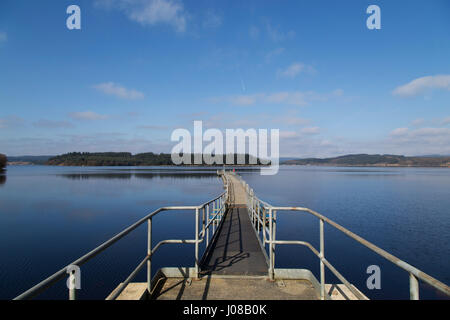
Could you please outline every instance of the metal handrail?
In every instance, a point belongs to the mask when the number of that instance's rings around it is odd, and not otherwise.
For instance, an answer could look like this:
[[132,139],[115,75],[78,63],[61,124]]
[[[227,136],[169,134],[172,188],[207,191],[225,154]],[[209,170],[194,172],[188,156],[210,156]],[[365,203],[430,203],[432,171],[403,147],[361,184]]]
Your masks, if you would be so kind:
[[[214,225],[220,221],[224,214],[228,204],[229,196],[229,182],[225,174],[223,177],[225,190],[222,194],[198,206],[176,206],[162,207],[152,212],[117,234],[102,244],[63,268],[13,299],[18,300],[31,299],[44,291],[60,280],[66,277],[69,272],[74,265],[79,267],[102,252],[146,222],[148,222],[147,241],[148,248],[146,256],[126,279],[115,291],[108,299],[111,300],[117,298],[143,267],[147,264],[147,288],[149,293],[151,293],[151,258],[162,245],[172,243],[191,244],[195,244],[195,272],[197,279],[199,276],[199,243],[203,242],[206,234],[207,244],[209,241],[209,229],[211,226],[209,219],[209,214],[210,206],[213,205],[214,218],[220,216],[220,220],[212,219]],[[162,212],[175,210],[195,210],[195,239],[184,240],[180,239],[168,240],[161,241],[152,249],[152,221],[153,217]],[[73,287],[69,289],[69,300],[76,300],[76,289]],[[202,230],[199,234],[199,211],[203,211]],[[205,223],[205,209],[208,216],[207,223]]]
[[[240,181],[247,193],[247,203],[251,220],[258,237],[262,231],[263,245],[269,244],[269,277],[274,280],[275,252],[275,244],[281,245],[285,244],[302,245],[307,247],[320,259],[320,283],[321,299],[326,299],[325,288],[325,266],[359,299],[365,299],[363,295],[343,277],[325,257],[324,248],[324,223],[327,223],[346,235],[402,269],[409,273],[410,277],[410,300],[419,300],[419,290],[418,279],[439,290],[450,297],[450,287],[431,276],[382,249],[352,232],[335,222],[317,212],[305,207],[281,207],[273,206],[259,199],[255,194],[253,190],[239,175],[232,173]],[[320,250],[318,250],[309,243],[304,241],[292,241],[276,240],[276,217],[278,211],[299,211],[306,212],[314,216],[320,220]],[[268,223],[270,225],[266,228],[267,216],[267,210],[269,219]]]

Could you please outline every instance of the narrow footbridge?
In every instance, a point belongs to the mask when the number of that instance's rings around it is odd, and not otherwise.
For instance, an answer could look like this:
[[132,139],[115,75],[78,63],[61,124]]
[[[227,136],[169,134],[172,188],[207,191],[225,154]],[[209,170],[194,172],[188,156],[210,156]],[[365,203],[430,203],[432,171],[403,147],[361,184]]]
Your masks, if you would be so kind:
[[[286,299],[303,300],[363,300],[368,298],[344,277],[325,257],[324,238],[324,224],[331,226],[402,269],[409,274],[409,284],[410,298],[414,300],[419,299],[419,281],[424,282],[450,297],[450,287],[355,234],[324,216],[310,209],[302,207],[277,207],[260,200],[249,185],[236,173],[221,170],[217,172],[224,185],[224,192],[217,197],[199,206],[181,206],[160,208],[146,216],[93,250],[20,295],[14,299],[32,299],[60,280],[67,279],[69,300],[77,299],[77,270],[84,264],[145,223],[147,224],[147,251],[144,258],[125,280],[118,280],[118,286],[108,295],[107,300],[143,300],[150,299],[167,300],[182,299],[245,300]],[[167,239],[153,245],[152,236],[153,217],[164,211],[187,211],[195,211],[195,239]],[[313,245],[303,240],[281,240],[277,238],[277,216],[286,212],[307,213],[317,218],[319,223],[320,248],[316,249]],[[309,248],[318,258],[318,280],[311,270],[299,268],[275,268],[275,257],[276,247],[281,245],[302,246]],[[194,266],[163,267],[152,274],[152,258],[161,246],[169,244],[187,244],[194,247],[193,258]],[[334,274],[340,283],[325,283],[325,267]],[[135,277],[146,268],[147,282],[132,282]],[[204,244],[205,249],[200,253],[200,244]]]

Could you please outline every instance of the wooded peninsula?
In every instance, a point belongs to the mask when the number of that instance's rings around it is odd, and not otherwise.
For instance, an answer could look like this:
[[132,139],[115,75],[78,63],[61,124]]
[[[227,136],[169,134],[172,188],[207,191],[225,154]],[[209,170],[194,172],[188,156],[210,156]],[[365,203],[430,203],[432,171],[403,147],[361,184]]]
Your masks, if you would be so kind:
[[329,158],[316,158],[294,159],[282,162],[282,164],[289,165],[305,165],[328,166],[386,166],[409,167],[450,167],[450,156],[419,156],[411,157],[400,155],[382,155],[356,154],[351,155],[347,155]]
[[4,154],[0,154],[0,170],[4,168],[7,164],[7,158]]
[[[174,164],[171,158],[171,154],[159,153],[161,154],[149,153],[142,153],[134,155],[127,152],[86,153],[80,153],[74,152],[50,158],[45,164],[49,165],[68,166],[173,166]],[[245,160],[243,165],[262,165],[261,160],[245,153],[244,158]],[[194,158],[195,154],[190,154],[190,163],[193,165],[207,166],[202,157],[202,164],[195,164]],[[238,163],[238,155],[234,154],[234,163]],[[222,155],[222,163],[226,164],[226,155]],[[186,166],[190,164],[182,164]]]

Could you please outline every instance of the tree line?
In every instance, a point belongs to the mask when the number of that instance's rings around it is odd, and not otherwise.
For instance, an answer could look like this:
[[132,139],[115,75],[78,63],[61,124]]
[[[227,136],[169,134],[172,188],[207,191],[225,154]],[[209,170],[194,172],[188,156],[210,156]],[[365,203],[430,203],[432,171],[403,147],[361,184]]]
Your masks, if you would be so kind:
[[2,168],[6,167],[7,163],[7,159],[6,155],[2,154],[0,154],[0,169],[4,169]]
[[[162,166],[171,166],[175,165],[172,161],[171,154],[162,153],[158,154],[152,153],[142,153],[134,155],[127,152],[107,152],[103,153],[73,152],[50,158],[46,163],[48,165],[71,166]],[[244,165],[262,165],[261,160],[245,153],[244,158]],[[237,164],[238,154],[233,154],[234,164]],[[194,160],[195,154],[190,154],[191,163],[194,164]],[[226,155],[222,155],[222,163],[226,165]],[[208,165],[203,159],[202,163],[196,165]]]
[[372,155],[366,154],[353,154],[330,158],[310,158],[289,160],[282,162],[282,164],[297,165],[302,165],[349,166],[412,166],[435,167],[446,167],[450,166],[450,157],[440,156],[422,156],[411,157],[400,155],[390,155],[386,154],[382,155],[376,154]]

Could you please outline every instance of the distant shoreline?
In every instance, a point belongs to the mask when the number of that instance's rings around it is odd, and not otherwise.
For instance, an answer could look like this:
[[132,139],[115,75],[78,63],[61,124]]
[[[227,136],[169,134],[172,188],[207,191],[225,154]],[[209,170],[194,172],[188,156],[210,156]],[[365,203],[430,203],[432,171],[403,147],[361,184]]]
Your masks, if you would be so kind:
[[436,166],[431,165],[425,166],[427,165],[398,165],[384,164],[386,165],[380,164],[376,164],[356,165],[334,164],[291,164],[283,163],[279,165],[286,166],[294,166],[315,167],[368,167],[377,167],[381,168],[385,167],[394,168],[450,168],[450,165],[439,165],[441,166],[435,165]]
[[[226,155],[222,155],[222,164],[208,164],[203,162],[203,157],[201,164],[195,164],[196,159],[194,154],[190,154],[188,158],[191,164],[185,164],[175,165],[171,159],[171,154],[162,154],[146,153],[133,155],[130,153],[107,152],[109,153],[72,153],[56,156],[34,156],[12,157],[8,160],[8,165],[45,165],[75,167],[101,167],[105,166],[116,167],[127,167],[131,166],[140,167],[150,166],[173,167],[219,167],[223,166],[236,167],[263,167],[268,165],[263,164],[261,160],[245,153],[244,164],[227,165]],[[280,158],[280,165],[322,166],[331,167],[389,167],[393,168],[397,167],[440,168],[450,168],[450,156],[410,156],[381,154],[351,154],[329,158],[293,158],[287,159]],[[238,162],[237,154],[233,154],[235,164]]]
[[[208,167],[215,168],[230,168],[234,167],[247,168],[253,168],[264,167],[264,165],[204,165],[206,164],[200,165],[65,165],[39,164],[28,162],[8,162],[7,166],[37,166],[60,167],[91,167],[95,168],[108,167],[160,167],[183,168]],[[450,165],[433,166],[431,165],[403,165],[381,164],[352,165],[338,164],[301,164],[279,163],[280,166],[311,167],[339,167],[343,168],[347,167],[364,168],[450,168]],[[6,169],[7,167],[3,168]]]

